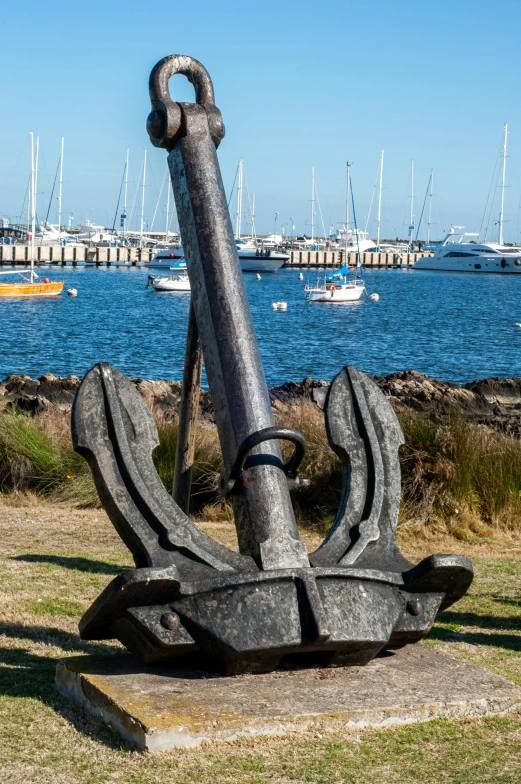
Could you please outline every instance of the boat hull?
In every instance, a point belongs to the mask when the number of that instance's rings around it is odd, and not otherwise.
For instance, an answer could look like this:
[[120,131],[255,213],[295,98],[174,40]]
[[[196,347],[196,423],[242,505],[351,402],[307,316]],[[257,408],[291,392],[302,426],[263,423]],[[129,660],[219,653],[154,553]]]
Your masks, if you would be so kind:
[[308,289],[306,293],[308,300],[312,302],[320,302],[336,304],[336,303],[353,302],[359,301],[365,291],[365,287],[360,286],[343,288],[339,287],[334,290],[320,288]]
[[155,291],[162,292],[181,292],[190,293],[191,289],[189,280],[187,278],[182,280],[180,279],[176,280],[162,279],[152,280],[151,284]]
[[59,282],[41,283],[0,283],[0,298],[36,297],[44,297],[61,295],[64,285],[64,281]]
[[437,259],[433,257],[422,257],[416,261],[412,268],[414,270],[443,271],[473,273],[516,274],[521,274],[521,266],[515,264],[515,260],[499,257],[496,259],[488,258],[462,259],[462,260],[446,258],[442,259]]
[[276,253],[272,253],[268,256],[262,255],[257,256],[255,251],[239,251],[238,256],[242,272],[276,272],[289,258],[288,254]]
[[155,261],[153,260],[145,264],[146,267],[152,269],[159,269],[170,270],[175,262],[176,264],[179,259],[175,260],[175,259],[160,260]]
[[[242,272],[275,272],[290,258],[286,253],[272,252],[268,255],[256,250],[253,249],[249,250],[238,250],[238,256]],[[159,254],[146,264],[146,267],[152,269],[170,269],[177,263],[184,258],[184,251],[179,250],[171,256],[163,256]]]

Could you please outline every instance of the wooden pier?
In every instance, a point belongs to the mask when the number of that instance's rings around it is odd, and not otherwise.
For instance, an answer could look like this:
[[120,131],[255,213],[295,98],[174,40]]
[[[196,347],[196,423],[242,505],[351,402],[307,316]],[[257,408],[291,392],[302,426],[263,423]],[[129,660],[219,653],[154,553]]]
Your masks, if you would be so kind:
[[[35,264],[49,262],[53,264],[60,265],[83,263],[88,263],[100,265],[110,265],[117,262],[134,265],[151,261],[157,252],[153,249],[143,248],[70,246],[52,245],[35,245],[34,249],[35,259]],[[31,246],[26,244],[17,244],[13,245],[0,245],[0,265],[10,264],[27,266],[30,262]]]
[[[347,252],[341,250],[327,251],[288,250],[290,257],[284,266],[288,267],[311,268],[315,267],[324,268],[342,267],[347,257],[348,267],[355,267],[357,262],[357,251]],[[366,252],[360,254],[363,266],[367,268],[385,268],[410,267],[421,257],[434,255],[430,252],[417,252],[400,254],[389,252]]]
[[[35,264],[46,263],[61,265],[84,263],[108,266],[118,263],[133,266],[151,261],[156,254],[157,250],[146,248],[70,246],[52,245],[35,245]],[[284,266],[298,268],[337,268],[343,266],[347,254],[348,266],[356,267],[357,252],[331,251],[288,250],[289,258]],[[382,268],[411,267],[419,257],[433,254],[429,252],[416,252],[407,254],[366,252],[361,254],[362,262],[365,268]],[[26,244],[0,245],[0,266],[11,265],[27,266],[30,262],[31,246]]]

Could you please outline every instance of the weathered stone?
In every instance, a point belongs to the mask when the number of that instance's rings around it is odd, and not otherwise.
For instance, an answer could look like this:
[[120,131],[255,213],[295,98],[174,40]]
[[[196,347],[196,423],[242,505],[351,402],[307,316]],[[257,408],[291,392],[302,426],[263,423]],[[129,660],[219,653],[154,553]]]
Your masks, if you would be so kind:
[[57,664],[56,683],[58,691],[115,729],[126,742],[141,750],[155,751],[198,745],[203,741],[234,740],[238,737],[335,729],[391,726],[445,717],[480,716],[502,713],[521,705],[521,690],[513,684],[478,667],[456,660],[426,645],[412,646],[376,659],[365,667],[323,669],[281,670],[265,675],[247,675],[225,678],[198,671],[184,671],[139,665],[130,656],[66,658]]
[[[395,410],[411,409],[438,415],[458,414],[471,421],[517,436],[521,436],[521,378],[490,378],[471,382],[462,386],[449,382],[441,381],[412,370],[374,377],[375,382],[390,400]],[[81,379],[76,376],[65,378],[45,374],[38,380],[26,375],[10,375],[0,383],[0,404],[4,402],[37,414],[54,406],[66,410],[70,408]],[[177,415],[181,391],[181,382],[160,380],[135,379],[130,379],[153,410],[159,411],[167,420]],[[273,407],[278,411],[299,400],[310,399],[323,405],[329,382],[307,378],[300,382],[287,382],[278,387],[272,387],[269,392]],[[213,411],[210,394],[203,390],[200,399],[200,414],[209,421],[214,421]]]

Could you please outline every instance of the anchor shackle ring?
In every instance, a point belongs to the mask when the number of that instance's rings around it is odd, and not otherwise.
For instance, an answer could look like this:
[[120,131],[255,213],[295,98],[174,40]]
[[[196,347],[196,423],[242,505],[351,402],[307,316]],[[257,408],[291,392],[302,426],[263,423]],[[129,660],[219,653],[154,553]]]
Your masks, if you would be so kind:
[[[226,133],[221,113],[214,103],[214,93],[212,80],[203,65],[195,59],[188,56],[175,54],[163,58],[152,69],[149,80],[149,91],[152,109],[147,120],[147,131],[154,146],[171,150],[182,131],[184,123],[183,112],[196,105],[202,107],[207,114],[209,131],[216,148]],[[171,100],[168,83],[173,74],[184,74],[195,88],[196,104],[180,104]]]
[[276,439],[291,441],[295,446],[295,450],[286,464],[280,466],[290,481],[296,483],[299,467],[307,451],[306,441],[300,432],[290,428],[271,426],[252,433],[239,444],[236,455],[229,473],[223,472],[220,480],[221,492],[228,494],[234,491],[237,482],[241,475],[250,451],[256,446],[266,441]]

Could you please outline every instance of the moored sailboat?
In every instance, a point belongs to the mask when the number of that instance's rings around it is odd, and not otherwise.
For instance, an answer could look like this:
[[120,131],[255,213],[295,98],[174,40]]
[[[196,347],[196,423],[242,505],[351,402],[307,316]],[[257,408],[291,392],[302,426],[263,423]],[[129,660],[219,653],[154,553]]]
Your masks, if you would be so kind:
[[[323,282],[318,278],[315,286],[305,286],[304,288],[307,300],[313,302],[337,303],[354,302],[359,301],[366,291],[365,285],[361,273],[361,257],[359,243],[357,251],[356,277],[349,278],[347,255],[347,231],[346,233],[346,260],[342,268],[332,275],[324,277]],[[348,162],[347,167],[346,198],[346,230],[348,226],[350,183],[350,166]],[[355,231],[357,237],[356,215],[354,211],[354,201],[351,188],[351,196],[353,203],[353,215],[355,222]]]
[[0,297],[5,298],[28,297],[38,297],[55,296],[61,294],[64,286],[64,281],[51,282],[48,278],[44,278],[42,282],[36,283],[38,276],[34,271],[34,244],[36,221],[36,193],[34,147],[34,136],[31,132],[31,185],[30,189],[31,205],[31,220],[32,224],[31,233],[30,260],[30,268],[25,270],[2,270],[1,274],[21,276],[21,280],[10,283],[0,283]]
[[0,298],[37,297],[55,296],[61,294],[64,285],[63,281],[52,282],[48,278],[44,278],[42,282],[37,283],[38,277],[34,271],[30,269],[22,270],[1,270],[0,274],[5,275],[15,275],[20,276],[20,280],[6,283],[0,282]]

